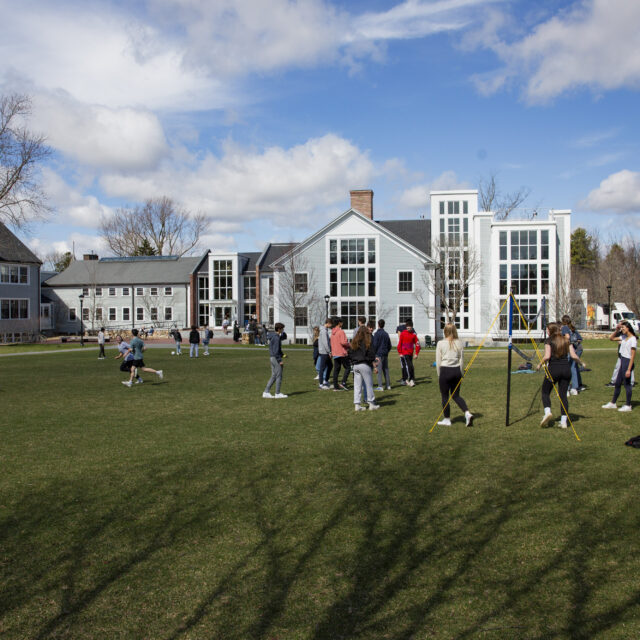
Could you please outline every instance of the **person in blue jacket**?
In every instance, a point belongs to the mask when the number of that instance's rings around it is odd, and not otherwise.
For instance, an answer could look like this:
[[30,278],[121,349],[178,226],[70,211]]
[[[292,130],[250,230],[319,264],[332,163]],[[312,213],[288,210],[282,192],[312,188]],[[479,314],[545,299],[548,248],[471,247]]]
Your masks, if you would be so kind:
[[[276,323],[274,329],[276,331],[267,333],[267,343],[269,347],[269,351],[272,374],[262,395],[263,398],[287,398],[287,395],[281,393],[281,388],[283,368],[283,357],[281,342],[288,337],[284,331],[284,324],[280,323]],[[274,383],[276,388],[275,396],[271,394],[271,389]]]

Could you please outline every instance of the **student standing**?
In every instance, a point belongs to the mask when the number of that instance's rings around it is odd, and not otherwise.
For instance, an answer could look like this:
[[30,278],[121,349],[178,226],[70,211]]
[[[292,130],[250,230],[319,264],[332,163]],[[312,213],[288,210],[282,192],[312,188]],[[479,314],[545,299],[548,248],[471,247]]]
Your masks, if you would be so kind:
[[356,411],[361,411],[366,409],[361,405],[361,395],[364,391],[365,398],[365,402],[368,402],[369,410],[375,410],[381,407],[375,403],[375,398],[373,390],[373,373],[376,356],[375,352],[372,347],[372,341],[370,332],[366,326],[360,326],[350,344],[349,355],[351,361],[353,365],[354,383],[354,405]]
[[203,347],[203,355],[209,356],[209,346],[210,342],[213,337],[213,331],[208,327],[203,327],[201,332],[201,336]]
[[[569,315],[563,315],[562,320],[561,334],[570,342],[579,358],[583,354],[582,342],[582,337],[573,324]],[[575,361],[571,360],[571,372],[570,395],[577,395],[580,391],[584,390],[580,374],[580,367]]]
[[547,365],[545,378],[542,384],[541,394],[544,411],[540,426],[545,426],[552,421],[550,394],[555,384],[556,385],[561,404],[561,417],[560,424],[561,428],[567,428],[568,400],[568,389],[571,378],[571,372],[569,358],[579,363],[581,362],[570,342],[562,335],[560,324],[550,322],[547,328],[550,337],[545,341],[545,349],[542,361],[537,367],[537,371],[545,364]]
[[98,333],[97,337],[99,348],[100,349],[98,359],[105,359],[106,355],[105,354],[105,331],[104,327],[101,327]]
[[[343,323],[342,318],[335,318],[333,321],[333,327],[330,340],[330,347],[333,360],[333,391],[347,390],[346,383],[351,370],[349,358],[347,356],[347,350],[350,344],[342,327]],[[338,384],[338,380],[341,368],[344,368],[342,382]]]
[[145,348],[144,343],[138,336],[138,329],[133,328],[132,331],[133,338],[130,344],[130,347],[133,354],[133,359],[130,376],[130,380],[121,382],[126,386],[131,387],[134,376],[138,378],[139,370],[156,374],[161,381],[163,378],[163,370],[155,370],[146,366],[143,360],[143,352]]
[[634,363],[637,346],[637,337],[631,325],[628,321],[623,321],[617,326],[615,331],[609,337],[610,340],[620,342],[619,354],[619,367],[614,389],[612,400],[601,408],[609,409],[613,409],[617,408],[616,403],[617,399],[620,394],[622,385],[624,384],[626,395],[626,403],[617,410],[621,412],[628,412],[632,411],[631,401],[632,395],[632,385],[631,378],[634,367]]
[[464,371],[464,350],[463,345],[458,336],[455,324],[447,323],[444,328],[444,339],[439,341],[436,348],[436,364],[444,418],[437,424],[443,426],[451,426],[449,397],[458,405],[465,415],[466,426],[470,427],[473,423],[473,416],[470,412],[466,403],[460,395],[460,386]]
[[383,391],[383,376],[386,383],[386,390],[391,389],[389,366],[388,365],[388,355],[392,347],[391,341],[389,335],[385,330],[385,320],[381,318],[378,322],[378,329],[373,335],[372,340],[375,353],[378,360],[377,370],[377,376],[378,386],[376,390]]
[[[274,329],[276,330],[267,334],[267,343],[269,347],[271,370],[271,376],[262,395],[263,398],[287,398],[287,395],[281,393],[281,388],[283,368],[283,356],[281,343],[283,339],[286,339],[286,335],[283,331],[285,325],[281,323],[276,323]],[[271,388],[275,382],[275,396],[271,395]]]
[[319,336],[320,330],[318,326],[313,326],[313,338],[312,342],[313,346],[313,361],[317,374],[314,380],[319,380],[319,352],[318,348]]
[[319,367],[319,389],[324,390],[330,389],[328,380],[332,370],[330,339],[330,329],[332,325],[331,319],[327,318],[322,328],[320,328],[318,346],[319,358],[320,362]]
[[176,328],[171,331],[172,338],[173,337],[174,338],[175,346],[175,351],[176,355],[181,355],[181,348],[182,336],[180,332],[177,328]]
[[414,348],[415,350],[415,359],[417,359],[420,351],[420,345],[419,340],[413,328],[413,324],[411,320],[406,320],[406,329],[400,333],[397,350],[405,365],[403,369],[403,379],[408,386],[415,387],[415,374],[413,361],[414,359]]
[[189,336],[190,348],[190,358],[194,357],[198,359],[198,354],[200,339],[200,335],[197,326],[193,325],[190,332]]

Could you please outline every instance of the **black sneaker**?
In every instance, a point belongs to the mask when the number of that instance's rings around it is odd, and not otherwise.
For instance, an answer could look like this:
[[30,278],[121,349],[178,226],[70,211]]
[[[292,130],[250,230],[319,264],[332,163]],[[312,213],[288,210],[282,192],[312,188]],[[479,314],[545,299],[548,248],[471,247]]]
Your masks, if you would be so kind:
[[607,387],[615,387],[615,384],[610,382],[605,385]]

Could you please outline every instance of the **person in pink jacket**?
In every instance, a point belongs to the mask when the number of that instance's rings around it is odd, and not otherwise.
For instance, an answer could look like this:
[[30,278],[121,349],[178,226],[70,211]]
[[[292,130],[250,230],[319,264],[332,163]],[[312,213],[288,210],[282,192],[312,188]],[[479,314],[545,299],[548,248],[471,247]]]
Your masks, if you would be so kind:
[[[330,342],[331,344],[331,352],[333,359],[333,391],[347,390],[346,383],[351,370],[350,361],[347,355],[347,350],[350,345],[345,333],[342,328],[343,322],[339,317],[334,319]],[[342,381],[339,385],[338,380],[341,367],[345,368],[344,369]]]
[[[411,387],[415,386],[415,375],[413,362],[414,356],[414,347],[416,360],[420,351],[420,345],[418,336],[413,330],[413,321],[407,320],[405,329],[400,334],[397,349],[400,356],[404,361],[403,372],[403,383]],[[407,376],[405,381],[405,375]]]

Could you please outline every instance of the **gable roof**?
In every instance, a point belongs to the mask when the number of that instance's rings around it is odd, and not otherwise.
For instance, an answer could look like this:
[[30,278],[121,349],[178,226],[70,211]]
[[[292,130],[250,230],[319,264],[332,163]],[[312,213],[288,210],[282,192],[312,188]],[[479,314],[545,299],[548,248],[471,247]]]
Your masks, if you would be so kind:
[[49,286],[119,286],[151,284],[165,285],[174,284],[188,284],[190,274],[196,269],[203,259],[202,257],[149,256],[139,257],[105,258],[98,260],[75,260],[62,272],[50,278],[45,282]]
[[265,248],[257,263],[262,273],[274,271],[271,265],[293,249],[298,246],[298,243],[269,243]]
[[376,222],[427,255],[431,255],[431,221],[427,219],[419,219],[417,220],[384,220]]
[[7,228],[4,224],[0,222],[0,262],[12,262],[38,264],[42,264],[38,257]]

